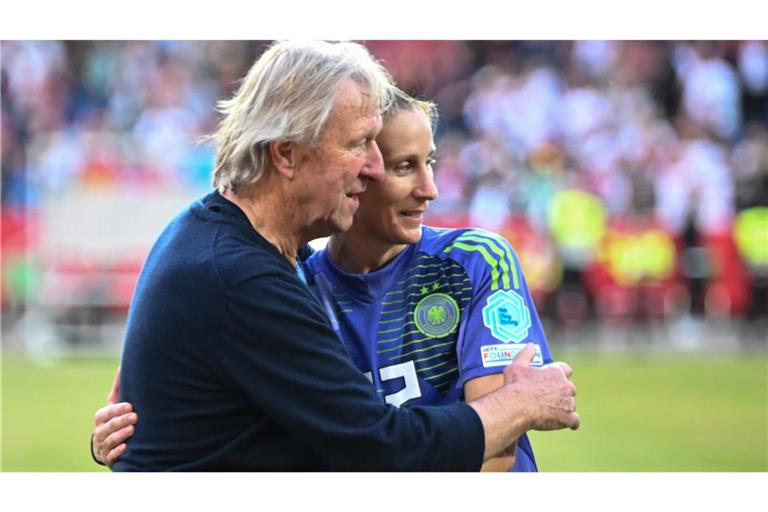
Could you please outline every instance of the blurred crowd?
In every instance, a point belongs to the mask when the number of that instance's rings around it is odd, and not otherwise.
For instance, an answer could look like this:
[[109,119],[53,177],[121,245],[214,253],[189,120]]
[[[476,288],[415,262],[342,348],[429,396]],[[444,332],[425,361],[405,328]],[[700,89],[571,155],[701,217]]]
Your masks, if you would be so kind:
[[[439,200],[431,206],[430,225],[484,227],[504,234],[516,249],[542,315],[565,327],[595,320],[617,325],[663,321],[684,316],[764,320],[768,315],[768,46],[765,41],[690,42],[618,41],[366,41],[368,48],[385,63],[401,89],[437,102],[441,115],[437,128]],[[2,135],[3,309],[23,308],[35,296],[45,265],[31,256],[45,229],[36,219],[43,202],[78,191],[189,189],[192,196],[207,190],[214,156],[212,148],[199,140],[213,131],[218,121],[216,102],[229,96],[266,42],[84,41],[15,41],[2,43]],[[127,304],[132,286],[122,285],[112,303]]]

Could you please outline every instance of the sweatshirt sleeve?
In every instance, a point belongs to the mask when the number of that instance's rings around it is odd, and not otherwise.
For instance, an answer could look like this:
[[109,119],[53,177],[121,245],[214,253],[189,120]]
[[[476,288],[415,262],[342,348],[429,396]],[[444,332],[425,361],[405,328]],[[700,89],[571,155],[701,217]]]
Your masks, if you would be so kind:
[[436,407],[397,408],[382,402],[367,379],[352,363],[346,351],[309,291],[299,280],[287,275],[269,275],[249,278],[229,288],[227,295],[227,331],[214,356],[224,373],[235,387],[283,429],[310,446],[331,471],[476,471],[481,467],[484,448],[484,434],[482,424],[476,412],[465,403]]

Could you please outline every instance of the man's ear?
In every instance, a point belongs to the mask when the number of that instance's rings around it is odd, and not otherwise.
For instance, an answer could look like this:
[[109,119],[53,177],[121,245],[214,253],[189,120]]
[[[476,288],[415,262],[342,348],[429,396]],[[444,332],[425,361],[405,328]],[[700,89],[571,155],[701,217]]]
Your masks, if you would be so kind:
[[276,170],[283,176],[289,179],[293,179],[297,170],[299,157],[297,144],[293,142],[285,140],[272,141],[268,144],[269,152],[271,159]]

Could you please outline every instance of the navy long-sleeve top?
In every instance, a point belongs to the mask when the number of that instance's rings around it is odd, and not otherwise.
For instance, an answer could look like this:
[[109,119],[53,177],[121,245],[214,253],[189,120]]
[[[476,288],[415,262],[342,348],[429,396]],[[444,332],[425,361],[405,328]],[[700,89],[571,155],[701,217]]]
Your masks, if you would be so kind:
[[170,223],[155,243],[142,270],[130,309],[122,358],[120,399],[132,402],[140,420],[114,470],[269,471],[351,470],[472,471],[480,469],[484,450],[483,426],[476,412],[464,402],[440,407],[397,408],[382,402],[364,375],[355,368],[321,307],[288,261],[252,227],[244,213],[233,203],[214,192],[193,203]]

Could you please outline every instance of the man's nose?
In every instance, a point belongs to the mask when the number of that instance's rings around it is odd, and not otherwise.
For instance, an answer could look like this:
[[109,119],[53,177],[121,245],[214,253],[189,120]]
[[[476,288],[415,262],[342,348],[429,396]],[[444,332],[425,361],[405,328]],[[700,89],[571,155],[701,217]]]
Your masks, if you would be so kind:
[[361,176],[376,182],[384,180],[384,166],[382,154],[374,139],[370,144],[368,149],[367,160],[361,172]]

